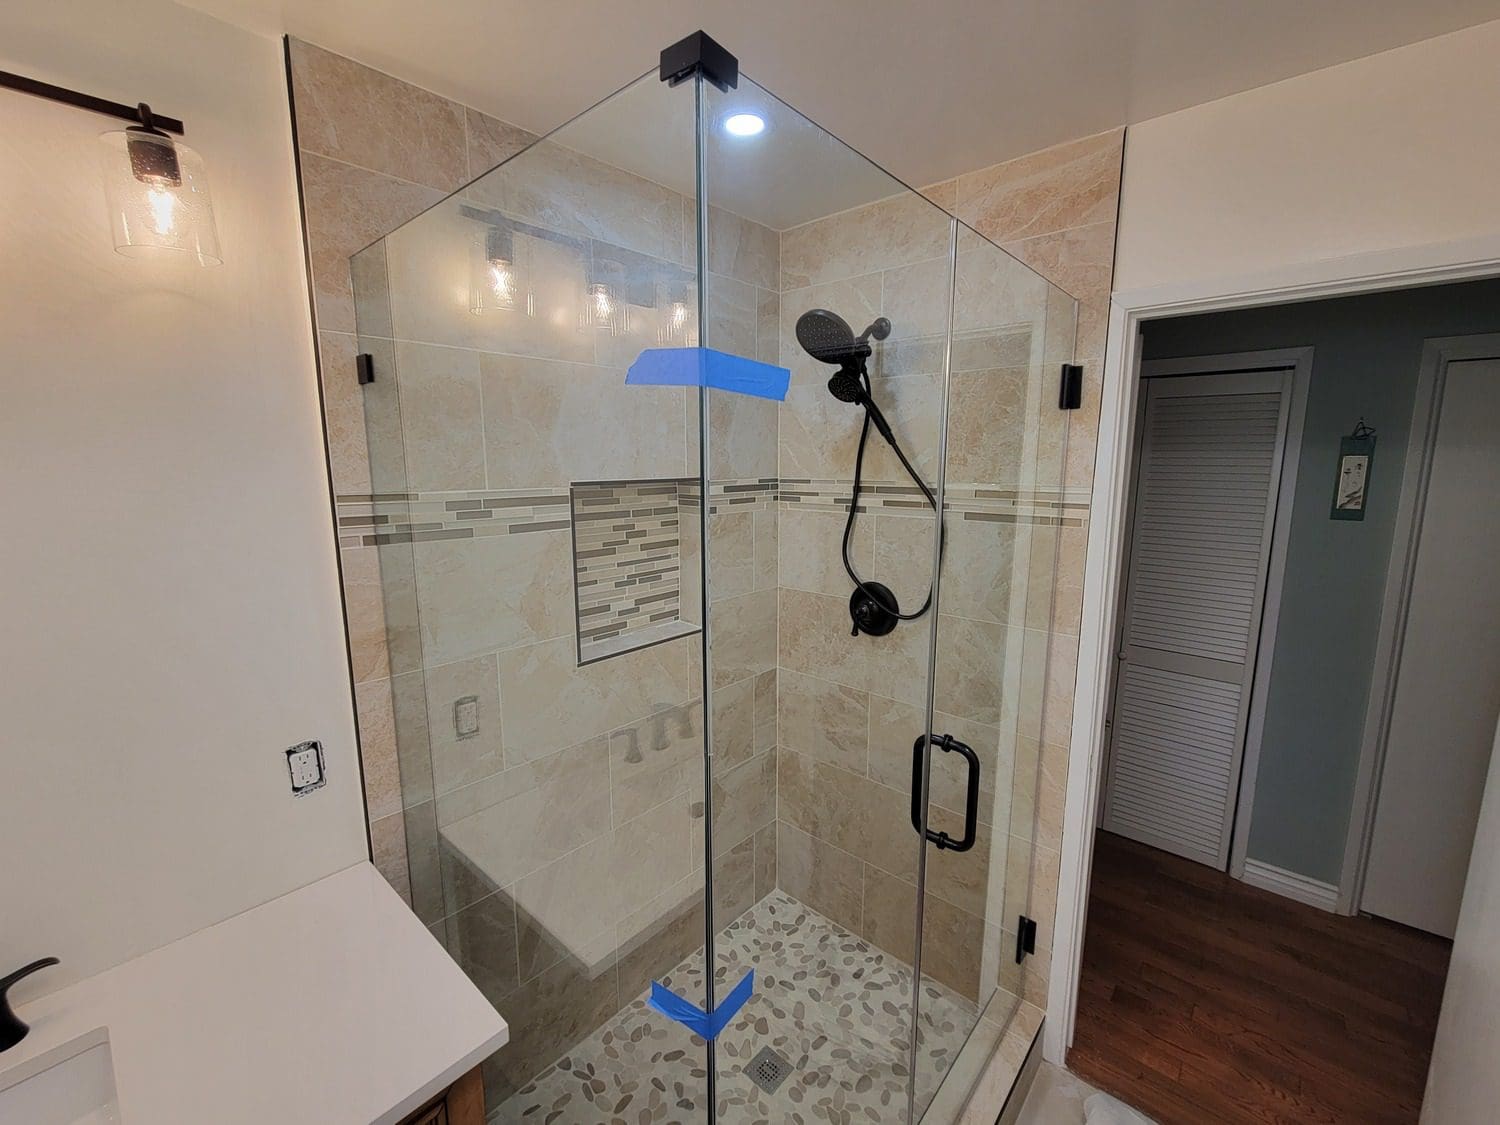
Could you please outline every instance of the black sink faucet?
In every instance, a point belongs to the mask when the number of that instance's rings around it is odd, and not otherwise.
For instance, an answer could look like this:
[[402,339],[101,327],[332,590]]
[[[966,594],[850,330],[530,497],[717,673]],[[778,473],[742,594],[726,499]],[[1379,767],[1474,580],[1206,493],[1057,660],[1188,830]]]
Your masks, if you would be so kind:
[[0,979],[0,1053],[22,1042],[29,1030],[28,1026],[16,1016],[10,1005],[8,994],[11,987],[21,980],[44,968],[59,964],[58,958],[48,957],[33,962]]

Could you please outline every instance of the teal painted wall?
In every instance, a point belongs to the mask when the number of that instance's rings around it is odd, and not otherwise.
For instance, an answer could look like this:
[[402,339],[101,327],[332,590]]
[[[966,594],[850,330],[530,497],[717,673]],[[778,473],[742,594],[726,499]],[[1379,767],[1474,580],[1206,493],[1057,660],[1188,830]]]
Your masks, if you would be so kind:
[[[1322,881],[1339,883],[1421,353],[1427,338],[1500,331],[1500,281],[1483,281],[1158,321],[1145,325],[1143,356],[1150,359],[1305,346],[1315,350],[1300,456],[1248,851],[1249,857]],[[1360,415],[1379,432],[1364,522],[1328,519],[1340,436],[1350,433]]]

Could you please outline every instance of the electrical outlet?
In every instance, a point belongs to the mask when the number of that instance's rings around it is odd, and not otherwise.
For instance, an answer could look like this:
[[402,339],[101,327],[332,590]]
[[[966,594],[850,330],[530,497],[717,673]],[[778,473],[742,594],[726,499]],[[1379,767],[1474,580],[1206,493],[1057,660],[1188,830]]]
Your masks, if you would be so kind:
[[326,785],[326,776],[323,752],[320,742],[308,741],[289,748],[286,752],[292,791],[295,796],[302,796]]
[[457,738],[464,739],[476,736],[480,728],[478,695],[470,695],[457,699],[453,705],[455,730]]

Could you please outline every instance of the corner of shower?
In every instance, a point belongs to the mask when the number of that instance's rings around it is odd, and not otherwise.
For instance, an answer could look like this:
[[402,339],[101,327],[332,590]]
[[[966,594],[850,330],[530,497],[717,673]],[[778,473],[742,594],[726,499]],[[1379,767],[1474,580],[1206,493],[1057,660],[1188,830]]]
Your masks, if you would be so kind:
[[[594,1121],[617,1113],[652,1120],[826,1119],[833,1106],[862,1107],[877,1121],[953,1121],[1026,992],[1015,944],[1030,892],[1056,533],[1065,523],[1055,371],[1072,357],[1070,299],[745,77],[719,45],[697,35],[663,52],[662,64],[351,258],[360,344],[375,378],[362,386],[372,491],[340,500],[340,516],[377,547],[413,908],[511,1025],[512,1042],[484,1064],[490,1120]],[[805,349],[796,326],[813,309],[847,325],[844,351]]]

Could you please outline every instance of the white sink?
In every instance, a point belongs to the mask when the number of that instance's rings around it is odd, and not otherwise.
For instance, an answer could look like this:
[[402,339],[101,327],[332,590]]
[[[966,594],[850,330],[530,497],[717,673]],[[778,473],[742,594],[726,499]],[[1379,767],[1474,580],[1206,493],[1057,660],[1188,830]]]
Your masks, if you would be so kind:
[[107,1030],[101,1027],[6,1071],[4,1055],[0,1055],[0,1122],[14,1122],[29,1125],[117,1125],[121,1122],[116,1101],[116,1090]]

